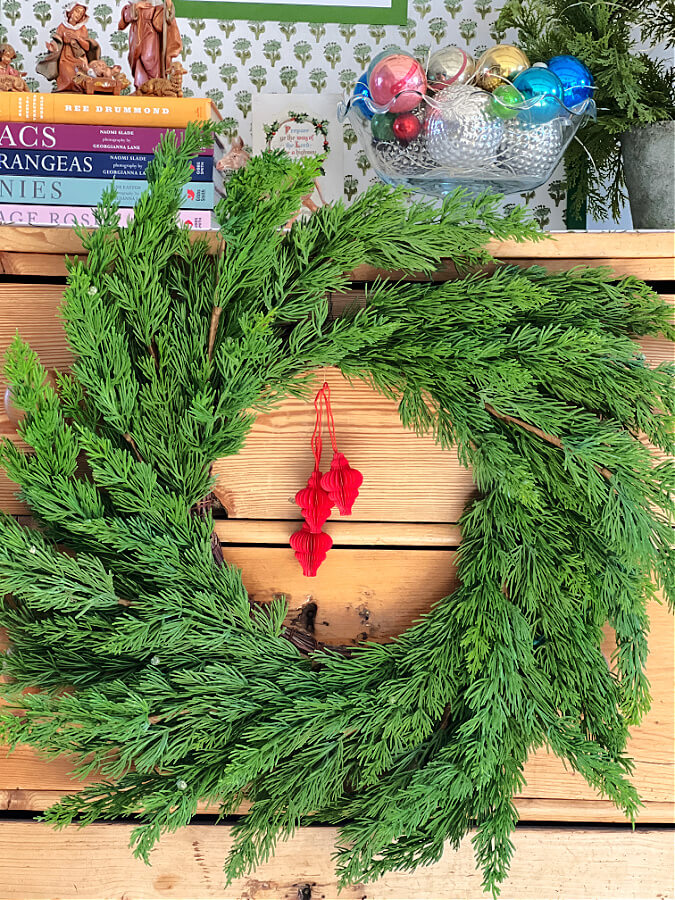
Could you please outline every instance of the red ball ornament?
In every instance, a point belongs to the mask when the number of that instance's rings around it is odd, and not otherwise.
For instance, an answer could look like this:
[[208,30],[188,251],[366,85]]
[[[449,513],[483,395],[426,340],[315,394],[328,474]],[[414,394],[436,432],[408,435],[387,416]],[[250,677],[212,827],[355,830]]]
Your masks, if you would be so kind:
[[350,466],[344,454],[336,451],[332,459],[330,470],[322,476],[321,485],[328,494],[332,502],[336,505],[341,516],[350,515],[355,501],[358,496],[359,489],[363,481],[363,474]]
[[385,107],[387,111],[397,113],[410,111],[418,105],[427,91],[426,75],[423,68],[417,60],[410,56],[402,53],[396,53],[385,57],[375,64],[369,76],[368,85],[372,99],[379,107]]
[[315,577],[318,569],[326,557],[328,551],[332,546],[333,542],[331,536],[323,532],[313,532],[305,522],[301,529],[293,533],[290,538],[290,546],[295,552],[295,557],[301,565],[304,577]]
[[422,123],[414,113],[410,112],[406,112],[397,116],[392,125],[393,130],[395,135],[398,140],[404,143],[408,143],[416,139],[420,134],[422,127]]
[[321,474],[316,468],[309,477],[307,486],[296,493],[295,501],[300,508],[303,516],[312,532],[318,533],[330,515],[333,504],[327,493],[321,486]]

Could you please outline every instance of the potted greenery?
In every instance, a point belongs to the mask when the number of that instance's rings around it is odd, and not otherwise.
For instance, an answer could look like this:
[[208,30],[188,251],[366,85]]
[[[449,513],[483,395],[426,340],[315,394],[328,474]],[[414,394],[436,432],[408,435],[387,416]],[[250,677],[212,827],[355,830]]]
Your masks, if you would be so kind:
[[628,190],[634,228],[675,228],[675,72],[640,48],[637,41],[668,51],[675,45],[675,0],[600,0],[590,3],[567,0],[506,0],[496,25],[502,31],[515,27],[519,42],[533,62],[544,61],[558,54],[571,54],[582,60],[594,75],[598,121],[588,123],[566,153],[565,161],[570,191],[568,195],[568,227],[581,225],[585,204],[594,218],[619,217]]

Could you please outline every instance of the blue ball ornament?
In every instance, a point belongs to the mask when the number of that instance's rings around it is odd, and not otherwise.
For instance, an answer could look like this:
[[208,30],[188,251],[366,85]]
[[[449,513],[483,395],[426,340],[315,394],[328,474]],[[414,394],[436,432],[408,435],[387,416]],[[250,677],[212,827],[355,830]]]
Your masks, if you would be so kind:
[[561,81],[563,88],[563,101],[568,108],[573,108],[593,97],[594,79],[589,69],[577,58],[571,55],[560,55],[552,58],[548,64],[549,71],[553,72]]
[[353,93],[356,98],[352,102],[352,106],[368,119],[372,119],[374,112],[369,107],[365,99],[370,100],[371,96],[369,91],[367,73],[365,73],[357,80]]
[[562,114],[563,86],[559,78],[549,68],[539,67],[532,67],[520,73],[513,82],[514,87],[523,95],[527,108],[521,111],[520,116],[524,121],[534,124],[541,124],[552,120]]

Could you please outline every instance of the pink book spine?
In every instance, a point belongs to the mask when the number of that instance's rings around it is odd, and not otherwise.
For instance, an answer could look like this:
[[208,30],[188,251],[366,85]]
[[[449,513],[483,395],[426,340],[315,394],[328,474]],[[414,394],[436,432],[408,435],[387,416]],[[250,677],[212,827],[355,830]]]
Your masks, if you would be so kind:
[[[94,207],[5,204],[0,204],[0,225],[69,226],[79,224],[85,227],[95,227]],[[213,226],[210,210],[180,209],[177,220],[197,230],[210,230]],[[132,218],[134,212],[132,208],[119,208],[120,224],[124,225]]]
[[[0,122],[0,149],[21,149],[134,153],[153,153],[162,136],[169,130],[155,127],[138,127],[52,124],[44,123]],[[201,155],[213,155],[213,146],[202,151]],[[184,129],[174,129],[181,140],[184,133]]]

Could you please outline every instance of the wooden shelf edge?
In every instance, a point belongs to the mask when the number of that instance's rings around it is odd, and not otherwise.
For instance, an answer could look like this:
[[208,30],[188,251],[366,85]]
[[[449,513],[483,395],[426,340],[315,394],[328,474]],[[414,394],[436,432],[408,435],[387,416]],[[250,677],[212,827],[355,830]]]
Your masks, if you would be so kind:
[[[488,250],[501,258],[545,258],[584,259],[601,257],[620,258],[654,258],[675,256],[675,231],[605,231],[563,232],[547,232],[550,238],[539,242],[493,241],[488,244]],[[79,239],[72,228],[0,225],[0,252],[75,254],[82,250]],[[216,243],[216,232],[194,231],[195,238],[206,236],[214,248]]]

